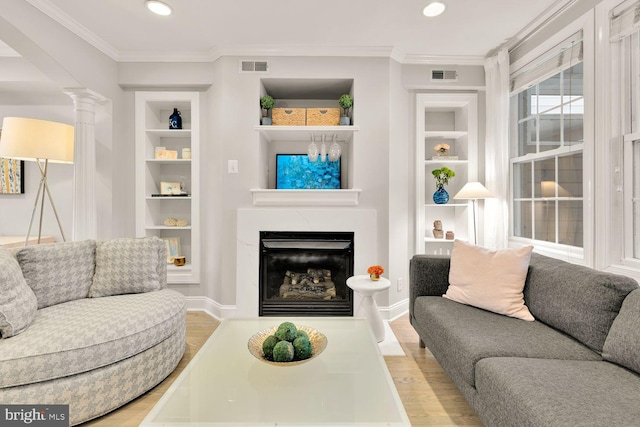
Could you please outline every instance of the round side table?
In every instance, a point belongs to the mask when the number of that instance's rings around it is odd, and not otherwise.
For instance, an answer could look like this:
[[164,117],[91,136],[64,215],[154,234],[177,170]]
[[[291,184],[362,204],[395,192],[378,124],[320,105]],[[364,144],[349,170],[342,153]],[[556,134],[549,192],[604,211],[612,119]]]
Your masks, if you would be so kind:
[[363,298],[356,312],[356,317],[366,317],[368,320],[377,342],[382,342],[385,337],[385,331],[383,322],[376,303],[372,296],[389,288],[391,284],[387,278],[380,277],[379,281],[372,281],[368,275],[357,275],[347,279],[347,286],[362,296]]

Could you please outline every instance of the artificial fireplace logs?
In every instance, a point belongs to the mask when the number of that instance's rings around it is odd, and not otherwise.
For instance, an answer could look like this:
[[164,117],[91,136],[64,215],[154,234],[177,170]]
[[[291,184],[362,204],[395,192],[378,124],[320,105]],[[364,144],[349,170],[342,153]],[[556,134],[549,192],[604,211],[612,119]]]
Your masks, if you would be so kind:
[[286,271],[284,279],[279,291],[280,298],[287,299],[304,299],[331,300],[336,298],[336,287],[334,283],[331,279],[331,271],[328,269],[308,268],[306,272],[302,272]]

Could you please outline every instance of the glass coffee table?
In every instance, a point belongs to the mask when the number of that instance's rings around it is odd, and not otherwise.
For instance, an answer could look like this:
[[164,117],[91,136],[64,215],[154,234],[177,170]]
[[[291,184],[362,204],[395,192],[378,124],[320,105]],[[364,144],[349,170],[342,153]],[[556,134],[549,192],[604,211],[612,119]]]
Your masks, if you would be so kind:
[[[276,426],[351,426],[411,426],[409,420],[367,321],[361,318],[329,317],[295,318],[260,317],[255,319],[230,319],[224,320],[143,421],[141,426]],[[249,352],[247,342],[256,333],[277,325],[285,321],[316,329],[327,337],[327,347],[321,354],[305,363],[294,366],[274,366],[260,361]]]

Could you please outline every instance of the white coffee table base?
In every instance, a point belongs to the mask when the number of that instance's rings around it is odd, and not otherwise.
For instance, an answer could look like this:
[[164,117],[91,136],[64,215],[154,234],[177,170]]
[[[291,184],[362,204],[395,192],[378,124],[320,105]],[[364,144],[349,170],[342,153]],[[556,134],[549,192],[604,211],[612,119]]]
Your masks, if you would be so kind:
[[378,343],[385,340],[385,331],[383,322],[379,312],[377,304],[373,298],[377,293],[385,290],[390,287],[390,281],[382,277],[377,281],[372,281],[368,275],[359,275],[347,278],[347,285],[356,292],[362,296],[362,300],[358,308],[355,313],[356,317],[365,317],[368,321]]

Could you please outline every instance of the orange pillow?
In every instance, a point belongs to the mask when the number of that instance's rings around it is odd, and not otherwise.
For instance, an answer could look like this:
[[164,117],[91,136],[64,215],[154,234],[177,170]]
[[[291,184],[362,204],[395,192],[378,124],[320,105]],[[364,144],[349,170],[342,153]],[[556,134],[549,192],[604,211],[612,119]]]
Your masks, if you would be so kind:
[[523,291],[527,274],[533,247],[529,246],[515,249],[491,250],[456,240],[451,255],[449,278],[449,286],[444,297],[460,303],[484,309],[493,312],[529,321],[535,320],[524,303]]

